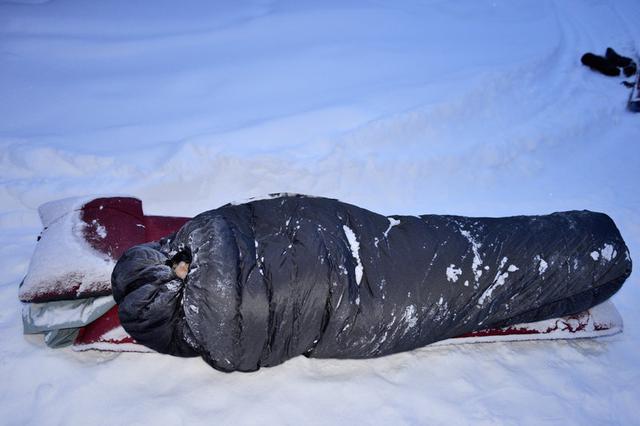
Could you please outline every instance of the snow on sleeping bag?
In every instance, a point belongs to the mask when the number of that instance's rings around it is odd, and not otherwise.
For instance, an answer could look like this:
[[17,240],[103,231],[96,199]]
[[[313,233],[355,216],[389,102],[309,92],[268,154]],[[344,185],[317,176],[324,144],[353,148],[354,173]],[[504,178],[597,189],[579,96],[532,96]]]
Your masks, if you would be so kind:
[[[295,195],[281,195],[237,205],[229,204],[194,217],[176,233],[157,242],[135,246],[124,253],[115,266],[112,276],[113,293],[124,329],[139,342],[159,352],[182,356],[200,356],[216,369],[224,371],[252,371],[264,366],[273,366],[299,355],[318,358],[369,358],[405,351],[477,330],[576,314],[613,296],[631,272],[630,254],[613,221],[605,214],[581,211],[501,218],[476,218],[436,215],[386,217],[336,200]],[[187,268],[181,274],[175,264]]]

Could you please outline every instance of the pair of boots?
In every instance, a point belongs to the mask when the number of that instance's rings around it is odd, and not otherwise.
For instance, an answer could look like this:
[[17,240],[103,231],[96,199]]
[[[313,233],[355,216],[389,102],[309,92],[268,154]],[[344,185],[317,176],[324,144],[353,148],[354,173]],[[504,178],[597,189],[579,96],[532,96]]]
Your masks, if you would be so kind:
[[581,61],[583,64],[596,71],[608,76],[620,76],[620,67],[627,78],[635,74],[637,70],[635,62],[630,58],[622,56],[609,47],[606,51],[605,56],[596,55],[592,53],[587,53],[582,56]]

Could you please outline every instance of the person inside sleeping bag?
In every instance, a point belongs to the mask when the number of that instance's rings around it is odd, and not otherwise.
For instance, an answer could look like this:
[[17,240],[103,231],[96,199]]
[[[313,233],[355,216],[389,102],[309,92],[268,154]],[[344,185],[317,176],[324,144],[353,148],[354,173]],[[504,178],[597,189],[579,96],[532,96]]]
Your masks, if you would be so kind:
[[370,358],[406,351],[474,331],[571,315],[595,306],[613,295],[631,273],[630,253],[613,221],[605,214],[586,211],[570,211],[541,216],[520,216],[501,218],[477,218],[443,215],[385,216],[332,199],[284,194],[240,204],[229,204],[194,217],[177,232],[158,241],[132,247],[121,256],[112,272],[112,286],[122,326],[136,341],[159,352],[183,357],[200,356],[214,368],[223,371],[254,371],[263,366],[274,366],[299,355],[317,358]]

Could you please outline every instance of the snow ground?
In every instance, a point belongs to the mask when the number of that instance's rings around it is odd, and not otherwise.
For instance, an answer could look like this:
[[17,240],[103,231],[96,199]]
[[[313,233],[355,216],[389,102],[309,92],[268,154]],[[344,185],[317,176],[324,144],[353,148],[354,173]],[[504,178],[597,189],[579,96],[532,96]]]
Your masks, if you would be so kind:
[[143,198],[147,213],[188,215],[251,196],[286,191],[334,197],[387,214],[447,213],[494,216],[543,213],[582,208],[606,212],[615,219],[638,265],[640,249],[640,116],[624,111],[628,89],[579,65],[584,51],[603,52],[608,45],[625,54],[640,53],[640,6],[634,1],[370,1],[132,2],[31,1],[0,0],[0,266],[4,272],[0,287],[0,423],[7,424],[555,424],[637,424],[640,401],[640,291],[637,271],[614,299],[625,322],[625,333],[600,340],[486,344],[428,348],[381,359],[362,361],[310,360],[300,357],[278,367],[251,374],[220,374],[197,359],[186,360],[153,354],[98,354],[46,349],[40,339],[22,336],[17,293],[40,229],[36,206],[49,200],[90,193],[127,193]]

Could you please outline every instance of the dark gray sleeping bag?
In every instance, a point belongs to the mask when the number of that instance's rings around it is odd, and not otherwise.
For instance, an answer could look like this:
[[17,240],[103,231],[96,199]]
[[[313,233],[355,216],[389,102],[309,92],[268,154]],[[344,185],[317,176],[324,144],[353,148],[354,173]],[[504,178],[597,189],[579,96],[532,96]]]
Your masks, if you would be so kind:
[[[252,371],[264,366],[273,366],[299,355],[320,358],[369,358],[405,351],[480,329],[541,320],[577,313],[600,303],[615,293],[632,271],[629,252],[613,221],[605,214],[580,210],[540,216],[521,216],[502,218],[475,218],[435,215],[386,217],[333,199],[283,195],[238,205],[229,204],[196,216],[176,233],[160,241],[130,248],[119,260],[112,274],[113,293],[123,327],[139,342],[159,352],[180,356],[200,356],[214,368],[224,371]],[[191,264],[187,277],[182,281],[170,266],[178,259],[185,259]]]

